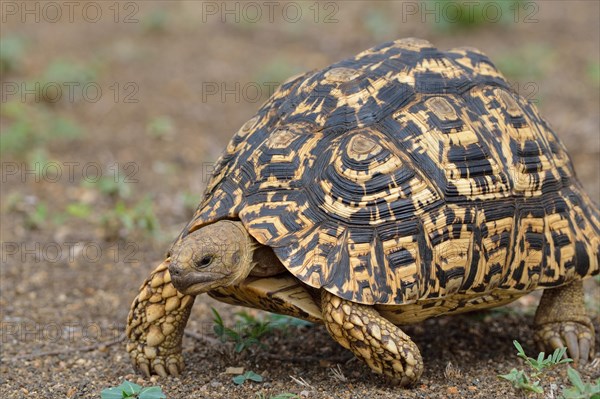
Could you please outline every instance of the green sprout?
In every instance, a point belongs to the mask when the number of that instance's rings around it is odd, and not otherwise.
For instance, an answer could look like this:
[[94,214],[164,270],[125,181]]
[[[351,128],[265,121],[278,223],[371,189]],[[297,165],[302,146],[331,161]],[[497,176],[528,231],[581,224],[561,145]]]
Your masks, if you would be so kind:
[[[40,98],[50,103],[54,103],[64,98],[68,98],[71,101],[81,100],[84,92],[91,96],[96,96],[97,94],[90,85],[94,85],[94,81],[96,74],[95,69],[70,60],[58,59],[51,62],[45,70],[37,82],[27,84],[33,86],[36,84],[39,91]],[[73,86],[77,88],[73,93],[80,93],[76,98],[70,98],[69,86]]]
[[147,14],[142,20],[142,28],[144,32],[151,33],[160,33],[166,31],[167,24],[168,18],[167,12],[163,9],[156,9]]
[[578,372],[570,366],[567,370],[567,374],[569,379],[573,386],[573,387],[564,389],[562,392],[564,399],[600,399],[600,378],[597,378],[594,383],[584,383],[581,378]]
[[261,375],[257,374],[252,371],[248,371],[243,374],[239,375],[238,375],[232,378],[233,382],[237,385],[241,385],[248,381],[248,380],[256,382],[261,382],[263,381],[263,377]]
[[153,203],[150,197],[146,197],[132,206],[128,206],[121,200],[117,201],[113,209],[108,210],[105,214],[103,214],[100,221],[106,231],[106,235],[111,238],[117,238],[126,236],[135,230],[141,231],[150,235],[154,235],[158,233],[159,229],[158,219],[155,213]]
[[45,203],[40,202],[35,205],[34,211],[26,215],[25,221],[25,225],[30,229],[40,229],[45,223],[48,218],[48,209]]
[[288,327],[302,327],[310,325],[311,323],[287,316],[277,315],[271,315],[263,320],[260,320],[253,316],[245,312],[240,312],[236,314],[238,321],[236,325],[233,329],[225,326],[224,322],[216,309],[212,308],[214,325],[213,328],[216,335],[220,338],[222,342],[233,342],[235,352],[239,353],[253,346],[265,347],[261,341],[264,336],[275,330],[287,331]]
[[265,346],[260,342],[260,338],[268,332],[267,323],[264,323],[256,321],[251,321],[247,318],[245,323],[238,324],[239,328],[233,329],[225,326],[220,314],[212,307],[214,326],[213,328],[215,333],[221,340],[223,342],[231,341],[235,343],[234,349],[237,354],[253,346]]
[[157,116],[149,121],[146,126],[146,132],[151,136],[157,138],[162,138],[171,134],[174,132],[174,123],[172,119],[168,116]]
[[139,385],[128,381],[125,381],[118,386],[105,389],[101,391],[101,399],[120,399],[124,398],[147,399],[166,399],[166,395],[164,394],[159,386],[155,386],[143,388]]
[[17,100],[13,100],[5,103],[0,111],[0,115],[5,118],[8,124],[0,137],[1,142],[0,149],[1,153],[25,153],[41,147],[50,142],[63,139],[63,140],[79,138],[82,134],[83,130],[75,121],[59,116],[47,108],[38,104],[30,104],[21,102]]
[[14,71],[18,69],[22,62],[23,55],[25,48],[25,42],[22,37],[12,36],[4,36],[0,41],[0,72],[2,74]]
[[546,358],[544,352],[539,353],[537,358],[528,357],[525,353],[521,345],[518,341],[514,340],[513,343],[518,352],[517,356],[523,359],[532,371],[529,376],[524,370],[513,369],[507,374],[497,376],[512,383],[513,387],[517,389],[539,393],[543,393],[544,391],[541,385],[541,376],[549,369],[561,364],[572,362],[571,358],[563,358],[566,352],[566,348],[558,348],[550,355]]

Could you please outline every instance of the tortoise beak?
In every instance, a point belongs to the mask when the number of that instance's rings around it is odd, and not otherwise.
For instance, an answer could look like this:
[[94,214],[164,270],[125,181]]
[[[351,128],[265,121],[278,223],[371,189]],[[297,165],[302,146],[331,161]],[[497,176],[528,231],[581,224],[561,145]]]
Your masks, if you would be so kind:
[[169,271],[173,285],[181,292],[181,287],[185,286],[184,285],[185,277],[185,270],[176,262],[171,261],[169,264]]
[[169,274],[170,272],[172,282],[176,289],[182,293],[187,294],[186,290],[189,286],[193,284],[191,280],[193,280],[191,273],[189,268],[185,268],[181,263],[171,259],[169,266]]
[[178,291],[186,295],[197,295],[208,291],[215,287],[217,282],[223,279],[227,275],[221,273],[205,271],[201,272],[185,266],[175,260],[170,260],[169,269],[172,283]]

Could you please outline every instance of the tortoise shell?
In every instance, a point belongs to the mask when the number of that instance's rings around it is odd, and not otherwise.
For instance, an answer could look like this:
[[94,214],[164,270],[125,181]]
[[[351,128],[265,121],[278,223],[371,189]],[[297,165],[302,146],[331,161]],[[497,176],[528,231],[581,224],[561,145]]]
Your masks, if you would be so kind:
[[561,285],[599,272],[600,234],[598,208],[583,191],[563,145],[532,103],[518,95],[486,56],[472,48],[457,48],[442,53],[426,41],[406,39],[383,44],[326,68],[289,79],[233,137],[216,166],[200,206],[180,237],[221,219],[239,219],[258,242],[272,248],[290,274],[312,288],[323,288],[342,298],[364,304],[403,305],[446,297],[469,298],[500,290],[520,294],[539,288]]

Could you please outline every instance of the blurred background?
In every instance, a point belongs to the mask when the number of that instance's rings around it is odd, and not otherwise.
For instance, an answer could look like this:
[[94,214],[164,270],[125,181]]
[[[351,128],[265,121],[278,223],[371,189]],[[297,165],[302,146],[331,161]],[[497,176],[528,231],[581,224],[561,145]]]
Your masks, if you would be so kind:
[[[536,104],[570,151],[579,178],[594,200],[600,203],[600,2],[490,1],[317,1],[232,2],[210,1],[73,1],[69,2],[3,1],[1,7],[0,63],[2,91],[0,120],[2,169],[1,209],[2,257],[1,293],[3,359],[1,389],[3,397],[20,397],[32,392],[53,392],[46,397],[81,397],[132,372],[121,345],[102,351],[15,361],[16,356],[75,347],[116,337],[121,332],[131,301],[147,273],[157,264],[196,207],[216,159],[235,131],[248,120],[279,84],[293,74],[324,67],[382,42],[410,36],[427,39],[440,49],[473,45],[487,54],[520,94]],[[196,303],[190,329],[202,330],[213,305],[230,321],[236,310],[203,298]],[[219,380],[220,366],[194,370],[191,378],[201,385]],[[444,386],[443,371],[433,368],[424,381]],[[589,308],[598,308],[597,284],[588,291]],[[514,321],[503,320],[499,325],[529,323],[518,311]],[[273,379],[288,382],[285,370],[272,372]],[[313,376],[315,387],[323,383],[327,393],[326,377]],[[536,299],[524,299],[520,305],[533,309]],[[203,358],[191,342],[188,347],[192,357]],[[209,385],[206,391],[214,394],[224,387]],[[81,377],[93,367],[97,376]],[[179,389],[181,383],[170,381],[171,389]],[[517,333],[506,332],[507,343]],[[310,373],[310,363],[299,370]],[[62,372],[60,381],[49,377]]]

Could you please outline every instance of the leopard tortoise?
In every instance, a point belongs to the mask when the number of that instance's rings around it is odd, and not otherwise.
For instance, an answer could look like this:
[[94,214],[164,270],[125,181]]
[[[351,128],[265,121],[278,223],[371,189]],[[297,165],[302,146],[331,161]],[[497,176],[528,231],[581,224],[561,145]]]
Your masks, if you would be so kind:
[[141,287],[129,313],[127,349],[135,366],[146,374],[177,375],[182,369],[181,339],[195,296],[204,292],[222,301],[323,323],[334,340],[365,362],[371,369],[404,386],[416,382],[422,373],[423,363],[419,348],[398,326],[431,317],[499,306],[537,289],[545,289],[534,320],[535,340],[541,350],[567,346],[570,357],[583,364],[594,354],[594,328],[584,309],[582,279],[599,273],[600,233],[598,208],[583,190],[562,143],[533,105],[515,92],[486,56],[472,47],[440,51],[424,40],[406,39],[383,44],[326,68],[288,79],[234,136],[216,166],[201,204],[166,256]]

